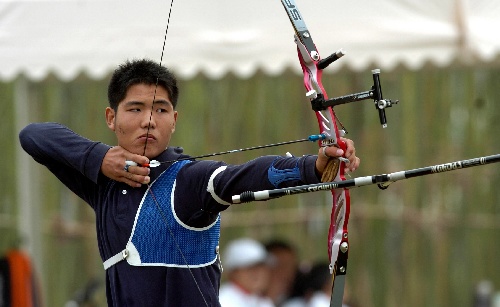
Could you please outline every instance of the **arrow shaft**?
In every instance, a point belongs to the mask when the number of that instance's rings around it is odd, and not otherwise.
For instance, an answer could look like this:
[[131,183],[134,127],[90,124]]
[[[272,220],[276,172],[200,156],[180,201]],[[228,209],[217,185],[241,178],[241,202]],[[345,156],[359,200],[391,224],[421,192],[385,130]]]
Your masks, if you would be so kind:
[[307,185],[271,190],[266,190],[254,192],[245,192],[239,195],[233,196],[233,203],[239,203],[266,200],[283,196],[328,190],[346,188],[346,189],[376,184],[385,189],[392,183],[398,181],[411,178],[440,173],[473,167],[500,162],[500,154],[474,158],[430,166],[415,169],[396,172],[388,174],[384,174],[360,177],[343,181],[330,182]]

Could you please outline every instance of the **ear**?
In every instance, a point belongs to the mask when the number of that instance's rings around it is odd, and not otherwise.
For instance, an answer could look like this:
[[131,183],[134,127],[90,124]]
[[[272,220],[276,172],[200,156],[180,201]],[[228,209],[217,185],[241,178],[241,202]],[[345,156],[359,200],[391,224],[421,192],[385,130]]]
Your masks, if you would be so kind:
[[171,133],[174,133],[175,131],[177,118],[178,116],[178,112],[176,111],[174,111],[174,120],[172,124],[171,131]]
[[106,122],[108,127],[113,131],[115,131],[115,121],[116,115],[114,109],[107,107],[105,111]]

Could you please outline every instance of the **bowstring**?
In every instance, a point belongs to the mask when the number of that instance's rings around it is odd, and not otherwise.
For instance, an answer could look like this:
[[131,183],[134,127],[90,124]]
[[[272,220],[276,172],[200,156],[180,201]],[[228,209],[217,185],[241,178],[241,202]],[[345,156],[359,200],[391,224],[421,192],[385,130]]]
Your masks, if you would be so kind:
[[158,209],[163,220],[166,225],[170,235],[184,262],[202,298],[204,302],[207,307],[209,306],[199,284],[198,283],[192,271],[182,250],[179,245],[171,228],[169,227],[167,217],[166,217],[164,212],[159,205],[159,204],[154,193],[153,193],[151,185],[149,185],[148,188],[151,195]]
[[[156,206],[169,232],[170,236],[175,244],[196,286],[204,302],[207,307],[209,306],[207,301],[203,293],[199,284],[196,279],[188,262],[178,243],[172,230],[169,225],[166,217],[164,212],[160,206],[156,197],[152,190],[152,182],[148,186],[148,191],[149,191]],[[146,135],[146,139],[143,154],[145,156],[147,147],[152,118],[154,110],[154,104],[155,104],[160,75],[160,71],[159,69],[156,79],[154,92],[149,121]],[[171,0],[170,5],[164,37],[161,55],[159,64],[160,68],[162,67],[163,59],[165,51],[166,41],[167,36],[172,12],[173,4],[173,0]]]
[[[151,111],[146,135],[146,139],[144,149],[143,156],[145,156],[146,150],[147,147],[149,134],[151,126],[151,122],[154,110],[154,105],[156,100],[157,90],[159,82],[159,78],[160,72],[159,70],[156,79],[154,92],[152,105],[151,107]],[[164,36],[163,44],[162,49],[159,65],[161,69],[165,50],[166,42],[170,21],[173,5],[173,0],[171,0],[168,17],[167,20],[167,24]]]

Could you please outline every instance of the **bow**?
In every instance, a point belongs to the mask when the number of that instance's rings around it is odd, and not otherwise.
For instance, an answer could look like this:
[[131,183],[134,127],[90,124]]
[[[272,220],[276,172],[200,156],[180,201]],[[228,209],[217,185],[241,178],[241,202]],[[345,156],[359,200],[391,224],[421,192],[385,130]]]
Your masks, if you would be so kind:
[[[333,278],[330,306],[342,306],[348,255],[348,224],[350,209],[350,198],[348,189],[331,190],[333,200],[330,225],[328,236],[328,253],[330,260],[330,272]],[[327,94],[322,84],[322,71],[329,63],[322,61],[318,51],[296,5],[294,0],[281,0],[295,31],[295,40],[299,60],[304,76],[303,80],[310,102],[328,99]],[[345,130],[338,130],[334,109],[330,106],[323,110],[315,110],[319,126],[320,133],[326,135],[327,139],[320,141],[318,146],[336,146],[346,151],[346,143],[340,138],[345,134]],[[331,159],[328,167],[324,170],[332,169],[331,177],[341,181],[345,180],[344,171],[346,159],[335,160]],[[333,62],[344,54],[340,51],[333,54],[328,61]]]
[[[344,54],[341,49],[326,58],[322,59],[313,41],[309,31],[294,0],[281,0],[295,31],[295,40],[299,60],[303,73],[304,85],[307,91],[306,95],[309,99],[318,121],[320,133],[327,137],[319,142],[319,147],[334,146],[346,151],[346,145],[341,137],[347,133],[345,129],[336,116],[332,106],[372,98],[378,111],[381,124],[384,129],[387,125],[385,109],[398,101],[383,100],[379,76],[380,70],[373,70],[374,85],[371,90],[355,94],[329,99],[322,83],[322,71],[332,63],[341,58]],[[342,306],[344,291],[349,246],[348,237],[348,224],[350,209],[350,197],[348,189],[336,189],[330,188],[333,202],[332,206],[331,219],[328,236],[328,253],[330,260],[330,272],[333,278],[330,306]],[[322,182],[333,181],[345,181],[344,173],[345,163],[350,163],[344,156],[337,159],[330,159],[323,175]]]

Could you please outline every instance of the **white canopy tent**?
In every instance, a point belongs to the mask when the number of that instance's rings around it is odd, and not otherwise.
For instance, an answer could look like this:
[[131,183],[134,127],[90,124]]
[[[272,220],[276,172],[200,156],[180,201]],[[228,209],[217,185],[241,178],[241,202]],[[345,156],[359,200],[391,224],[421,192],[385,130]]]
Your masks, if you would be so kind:
[[[41,79],[51,71],[63,79],[70,79],[84,70],[93,77],[102,77],[125,59],[147,57],[159,61],[169,12],[170,0],[22,0],[12,1],[0,0],[0,80],[10,80],[22,72],[32,79]],[[500,27],[500,4],[495,0],[426,0],[418,1],[402,0],[356,1],[324,0],[307,1],[297,0],[297,4],[323,58],[342,47],[348,55],[337,66],[348,65],[354,69],[362,69],[373,62],[383,69],[402,63],[416,69],[427,61],[445,65],[457,58],[487,61],[495,57],[500,49],[500,38],[496,32]],[[193,1],[174,1],[166,42],[163,64],[171,68],[182,77],[187,78],[201,71],[212,77],[218,77],[230,70],[246,78],[260,68],[267,73],[276,74],[288,67],[299,69],[293,43],[293,30],[280,1],[259,0],[245,1]]]

